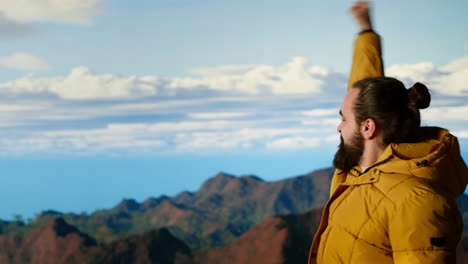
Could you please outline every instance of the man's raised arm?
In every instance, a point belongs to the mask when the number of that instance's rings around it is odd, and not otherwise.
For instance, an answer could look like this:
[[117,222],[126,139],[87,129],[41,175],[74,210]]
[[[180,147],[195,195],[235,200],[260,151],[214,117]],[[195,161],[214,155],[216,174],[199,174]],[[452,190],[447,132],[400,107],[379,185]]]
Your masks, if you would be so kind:
[[355,41],[352,66],[348,84],[348,90],[352,89],[352,84],[362,79],[369,77],[377,77],[384,76],[383,63],[382,58],[380,38],[373,30],[370,17],[369,6],[367,2],[357,2],[350,8],[350,13],[352,14],[359,26],[361,31]]

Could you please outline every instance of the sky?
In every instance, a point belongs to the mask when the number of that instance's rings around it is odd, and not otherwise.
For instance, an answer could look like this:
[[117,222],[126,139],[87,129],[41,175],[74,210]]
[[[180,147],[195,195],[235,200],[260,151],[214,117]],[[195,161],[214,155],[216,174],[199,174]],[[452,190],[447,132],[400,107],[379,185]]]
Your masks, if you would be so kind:
[[[17,214],[30,219],[43,210],[79,213],[114,207],[124,197],[139,201],[165,194],[171,196],[185,190],[196,191],[205,180],[221,171],[235,175],[256,175],[269,182],[304,174],[330,165],[340,137],[335,129],[340,121],[338,113],[345,91],[351,60],[352,44],[358,29],[347,11],[353,1],[328,1],[302,0],[282,1],[144,0],[136,1],[114,0],[18,0],[14,2],[0,0],[0,163],[1,199],[0,219],[13,219]],[[382,37],[386,75],[401,79],[408,87],[417,81],[426,83],[433,95],[432,106],[422,112],[423,124],[446,127],[459,138],[464,160],[468,158],[468,34],[468,1],[396,1],[372,1],[373,22],[375,29]]]

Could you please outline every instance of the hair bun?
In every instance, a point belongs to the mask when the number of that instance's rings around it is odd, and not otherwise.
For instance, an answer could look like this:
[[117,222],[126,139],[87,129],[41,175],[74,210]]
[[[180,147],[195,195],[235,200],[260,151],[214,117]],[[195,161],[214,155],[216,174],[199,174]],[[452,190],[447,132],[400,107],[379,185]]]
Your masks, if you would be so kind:
[[418,108],[419,109],[424,109],[428,107],[430,105],[431,97],[428,89],[424,84],[417,82],[412,87],[407,90],[408,95],[409,103],[410,104]]

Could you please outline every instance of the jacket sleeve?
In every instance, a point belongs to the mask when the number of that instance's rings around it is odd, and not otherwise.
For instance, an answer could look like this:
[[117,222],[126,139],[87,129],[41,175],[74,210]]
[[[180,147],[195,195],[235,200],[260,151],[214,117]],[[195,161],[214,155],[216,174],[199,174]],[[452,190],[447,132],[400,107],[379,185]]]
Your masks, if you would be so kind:
[[348,83],[348,90],[352,89],[352,84],[362,79],[369,77],[379,77],[384,76],[383,63],[381,49],[381,43],[379,35],[373,32],[363,32],[365,33],[360,33],[355,41],[353,54],[353,58],[351,71],[350,76]]
[[463,227],[461,216],[453,199],[447,198],[439,194],[422,190],[413,190],[410,198],[395,204],[395,211],[389,221],[389,237],[393,253],[394,264],[429,264],[433,263],[442,264],[456,263],[456,248],[461,236]]

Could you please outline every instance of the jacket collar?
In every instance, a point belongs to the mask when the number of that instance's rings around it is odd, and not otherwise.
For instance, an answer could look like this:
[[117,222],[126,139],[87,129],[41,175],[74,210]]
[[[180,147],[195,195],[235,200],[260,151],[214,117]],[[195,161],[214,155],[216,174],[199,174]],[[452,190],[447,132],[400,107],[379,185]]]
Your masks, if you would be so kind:
[[342,185],[350,186],[357,185],[368,184],[378,182],[380,178],[380,174],[378,173],[365,173],[360,176],[355,177],[353,174],[352,176],[349,172],[346,180]]
[[336,175],[340,175],[343,179],[342,185],[346,185],[346,186],[366,184],[378,182],[380,178],[380,173],[376,173],[377,170],[375,168],[389,161],[393,156],[389,156],[384,159],[381,159],[373,165],[369,167],[364,171],[358,166],[354,166],[351,170],[347,172],[342,170],[337,169]]

